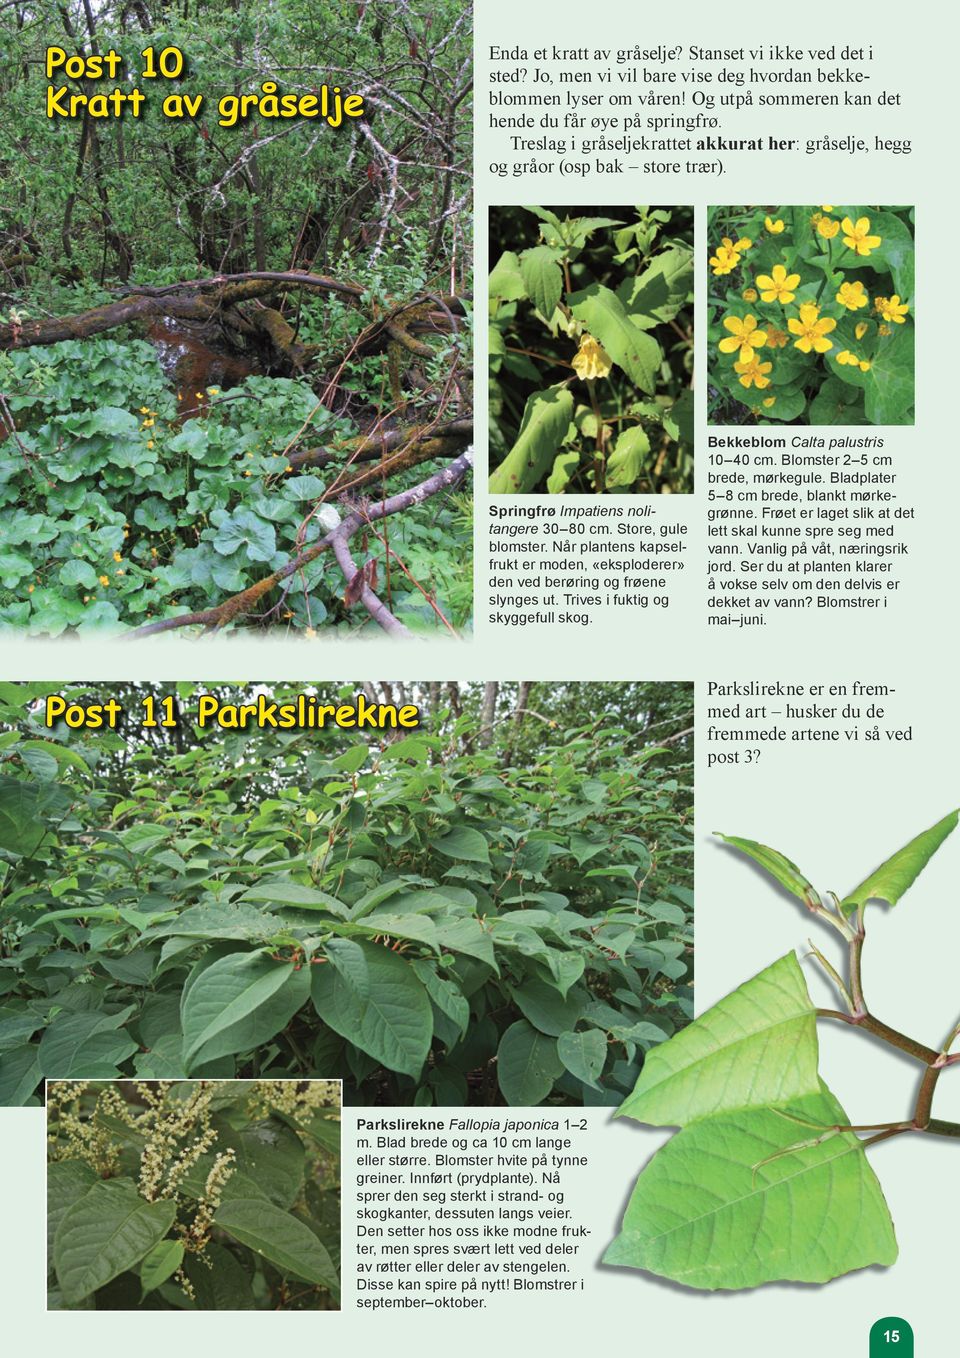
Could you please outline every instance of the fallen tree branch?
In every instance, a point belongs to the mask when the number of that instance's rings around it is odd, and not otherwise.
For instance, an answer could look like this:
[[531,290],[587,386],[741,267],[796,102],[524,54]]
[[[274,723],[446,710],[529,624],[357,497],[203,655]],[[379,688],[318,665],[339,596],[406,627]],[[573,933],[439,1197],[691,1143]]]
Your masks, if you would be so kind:
[[[127,639],[135,639],[192,626],[201,626],[205,632],[215,632],[253,611],[254,606],[274,587],[330,549],[337,555],[337,549],[367,524],[406,510],[458,485],[473,466],[474,456],[472,445],[447,466],[424,481],[381,502],[352,510],[331,533],[305,550],[284,566],[245,590],[232,596],[216,607],[193,613],[179,615],[143,626],[126,635]],[[372,597],[381,610],[390,613],[370,590]],[[368,609],[382,627],[384,619]],[[354,567],[347,582],[357,574]],[[345,574],[348,568],[337,560]],[[348,551],[345,558],[354,566]],[[361,601],[367,606],[366,599],[361,594]],[[404,626],[392,618],[397,627]]]
[[[96,307],[73,317],[57,317],[46,320],[26,320],[0,325],[0,350],[52,344],[94,335],[136,320],[161,315],[207,322],[214,320],[220,311],[244,301],[263,298],[282,286],[335,292],[359,299],[363,294],[362,287],[324,276],[294,271],[255,271],[187,281],[159,288],[143,286],[116,290],[130,293],[121,300]],[[436,304],[437,310],[426,309],[423,297],[399,304],[370,323],[355,351],[365,353],[382,349],[391,338],[418,353],[430,354],[430,350],[410,338],[410,331],[440,333],[454,328],[454,314],[464,314],[460,299],[426,294],[426,302]],[[270,338],[282,354],[292,338],[276,327]],[[403,324],[402,317],[413,312],[409,326]],[[298,350],[309,351],[311,346],[297,346]]]
[[338,444],[335,449],[315,448],[302,450],[288,455],[289,464],[298,471],[306,467],[322,468],[333,462],[354,463],[376,461],[388,452],[433,438],[473,437],[473,416],[467,415],[436,426],[430,424],[414,425],[355,436]]

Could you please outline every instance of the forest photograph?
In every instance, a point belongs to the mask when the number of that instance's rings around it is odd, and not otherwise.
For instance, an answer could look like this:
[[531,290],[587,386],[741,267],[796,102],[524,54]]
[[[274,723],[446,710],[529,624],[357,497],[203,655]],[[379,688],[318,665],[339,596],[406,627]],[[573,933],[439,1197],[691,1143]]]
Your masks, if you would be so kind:
[[458,637],[469,633],[472,613],[472,12],[468,4],[419,0],[65,0],[16,0],[0,9],[0,489],[0,630],[36,636],[198,636],[226,631],[278,637]]
[[[374,684],[261,685],[0,684],[0,1106],[37,1104],[45,1080],[342,1079],[345,1103],[388,1106],[619,1105],[635,1085],[648,1051],[685,1026],[693,1017],[693,689],[690,683],[380,683]],[[372,702],[378,710],[413,714],[414,724],[275,726],[286,710],[352,711]],[[232,714],[259,713],[265,727]]]

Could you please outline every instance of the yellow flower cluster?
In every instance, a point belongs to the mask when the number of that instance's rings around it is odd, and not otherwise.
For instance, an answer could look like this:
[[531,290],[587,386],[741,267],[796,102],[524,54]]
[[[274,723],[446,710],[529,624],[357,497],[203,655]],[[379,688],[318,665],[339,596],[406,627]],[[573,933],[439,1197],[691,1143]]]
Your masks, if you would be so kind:
[[709,262],[714,274],[718,276],[729,274],[741,264],[742,260],[741,256],[752,247],[753,242],[747,238],[743,238],[734,243],[730,237],[723,237],[714,255],[710,257]]
[[899,294],[893,294],[890,298],[878,297],[874,298],[874,309],[882,318],[885,322],[895,324],[904,324],[905,318],[909,311],[909,305],[901,302]]

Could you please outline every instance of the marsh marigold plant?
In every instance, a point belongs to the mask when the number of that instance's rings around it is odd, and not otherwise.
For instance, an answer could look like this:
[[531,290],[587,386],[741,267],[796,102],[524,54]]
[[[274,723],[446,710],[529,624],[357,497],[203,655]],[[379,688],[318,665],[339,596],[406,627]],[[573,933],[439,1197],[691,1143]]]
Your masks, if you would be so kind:
[[708,214],[709,346],[710,363],[708,405],[710,424],[779,423],[817,425],[912,424],[914,420],[914,209],[851,204],[772,205],[713,208]]

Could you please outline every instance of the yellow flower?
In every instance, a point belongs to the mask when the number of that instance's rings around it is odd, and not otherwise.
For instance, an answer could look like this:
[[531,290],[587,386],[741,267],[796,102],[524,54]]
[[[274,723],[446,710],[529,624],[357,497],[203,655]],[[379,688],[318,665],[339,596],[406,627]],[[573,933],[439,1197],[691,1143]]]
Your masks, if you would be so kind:
[[570,362],[580,380],[589,380],[606,377],[611,371],[612,361],[600,343],[586,331],[581,339],[578,351]]
[[746,238],[734,243],[729,237],[723,237],[721,243],[714,256],[710,257],[709,262],[715,275],[719,276],[728,274],[741,264],[740,253],[751,248],[752,242]]
[[793,301],[796,295],[794,291],[799,284],[800,278],[799,274],[787,274],[786,268],[782,264],[778,264],[773,267],[771,275],[758,275],[756,282],[761,291],[762,300],[767,303],[776,302],[786,305]]
[[719,341],[719,350],[723,353],[732,353],[738,351],[740,361],[748,363],[754,359],[754,350],[766,344],[767,336],[765,331],[758,329],[757,320],[751,313],[745,317],[727,316],[723,318],[723,326],[732,333]]
[[140,407],[138,412],[144,415],[149,415],[149,408],[145,407]]
[[770,379],[765,375],[771,371],[773,366],[771,362],[761,363],[753,354],[749,361],[740,360],[733,365],[735,370],[739,375],[740,384],[746,388],[750,387],[752,382],[758,389],[762,389],[770,384]]
[[883,337],[888,337],[893,333],[889,325],[883,324],[878,325],[878,334]]
[[146,446],[148,450],[154,448],[155,444],[154,439],[148,440],[148,441]]
[[839,365],[844,366],[851,364],[857,364],[859,361],[854,354],[847,350],[842,350],[836,356],[836,360]]
[[106,574],[101,574],[98,578],[101,585],[105,587],[109,585],[109,578]]
[[874,306],[885,322],[895,324],[903,324],[909,309],[909,305],[901,302],[899,295],[894,293],[889,299],[876,297]]
[[841,227],[844,234],[844,244],[859,256],[866,257],[881,244],[882,237],[870,234],[870,219],[864,216],[853,223],[849,217],[845,217],[842,222]]
[[855,335],[858,340],[862,339],[869,329],[868,322],[862,321],[855,326]]
[[151,428],[154,424],[154,419],[150,418],[146,418],[141,425],[141,429]]
[[317,633],[316,629],[307,627],[304,634],[306,638],[311,640],[316,639]]
[[834,211],[834,205],[821,205],[822,211],[827,213]]
[[774,395],[763,399],[762,404],[765,408],[772,408],[775,404],[777,399]]
[[767,326],[766,332],[768,345],[773,348],[783,348],[789,343],[789,337],[787,333],[773,326]]
[[119,552],[113,552],[113,560],[117,563],[122,562],[122,554]]
[[209,395],[216,395],[220,393],[220,388],[215,386],[207,388]]
[[833,347],[833,342],[825,337],[836,327],[836,321],[831,318],[819,318],[819,309],[814,303],[803,303],[800,308],[799,320],[792,318],[788,320],[788,330],[798,338],[794,342],[794,346],[804,353],[816,352],[825,353]]
[[756,289],[752,287],[748,287],[742,291],[741,297],[748,302],[755,302],[758,298],[758,293]]
[[205,393],[203,392],[195,392],[195,398],[198,400],[203,400]]
[[820,235],[827,239],[833,239],[838,233],[840,229],[840,225],[836,220],[822,216],[817,222],[817,230]]
[[28,593],[30,593],[34,592],[35,586],[31,584],[27,586]]
[[722,276],[730,273],[738,266],[739,258],[732,249],[727,249],[721,246],[717,249],[716,254],[710,257],[709,263],[715,276]]
[[780,219],[772,220],[770,216],[765,216],[765,226],[767,231],[774,234],[778,234],[783,232],[785,228],[785,223]]
[[867,305],[869,299],[865,291],[863,283],[859,281],[842,283],[836,295],[836,300],[852,311]]
[[865,373],[870,370],[871,366],[871,362],[867,360],[859,360],[859,366],[860,370]]

